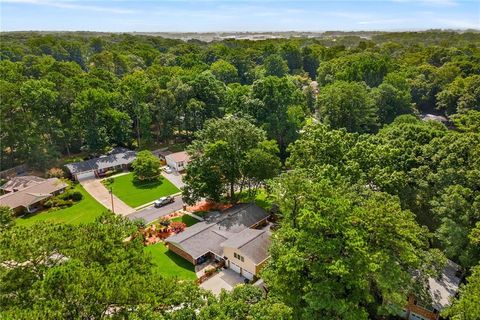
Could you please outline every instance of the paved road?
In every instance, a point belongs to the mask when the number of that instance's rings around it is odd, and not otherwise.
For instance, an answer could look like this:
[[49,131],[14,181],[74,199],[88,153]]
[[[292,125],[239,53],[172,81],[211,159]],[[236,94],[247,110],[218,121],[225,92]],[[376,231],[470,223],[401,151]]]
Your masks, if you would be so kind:
[[[87,180],[81,180],[80,183],[88,193],[109,210],[112,210],[112,198],[110,193],[101,182],[100,180],[96,179],[89,179]],[[115,215],[116,214],[124,216],[136,211],[126,204],[124,202],[114,195],[113,196],[113,201]]]
[[183,201],[180,195],[175,197],[175,201],[172,203],[165,206],[156,209],[153,205],[130,214],[127,217],[132,220],[139,218],[144,219],[147,224],[161,217],[180,209],[183,207]]

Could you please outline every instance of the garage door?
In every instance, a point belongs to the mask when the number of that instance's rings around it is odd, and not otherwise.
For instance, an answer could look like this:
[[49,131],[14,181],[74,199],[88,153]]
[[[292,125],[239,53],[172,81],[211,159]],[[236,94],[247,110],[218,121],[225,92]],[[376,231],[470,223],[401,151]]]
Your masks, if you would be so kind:
[[77,180],[83,180],[95,178],[95,174],[94,171],[88,171],[90,172],[80,173],[82,174],[77,174]]
[[241,268],[237,265],[231,262],[229,264],[230,269],[231,269],[236,272],[239,273],[241,272]]
[[250,280],[253,280],[253,276],[255,276],[253,274],[249,272],[244,269],[242,271],[242,275],[246,278]]

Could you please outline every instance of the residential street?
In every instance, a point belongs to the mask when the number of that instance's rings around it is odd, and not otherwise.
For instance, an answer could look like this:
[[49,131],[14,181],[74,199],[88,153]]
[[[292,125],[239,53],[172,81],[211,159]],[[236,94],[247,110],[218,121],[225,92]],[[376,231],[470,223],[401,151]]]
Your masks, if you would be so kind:
[[146,223],[149,223],[176,210],[182,209],[183,203],[181,195],[175,197],[175,202],[159,208],[155,208],[152,203],[152,205],[146,208],[140,210],[136,212],[129,214],[127,217],[132,220],[139,218],[144,219]]

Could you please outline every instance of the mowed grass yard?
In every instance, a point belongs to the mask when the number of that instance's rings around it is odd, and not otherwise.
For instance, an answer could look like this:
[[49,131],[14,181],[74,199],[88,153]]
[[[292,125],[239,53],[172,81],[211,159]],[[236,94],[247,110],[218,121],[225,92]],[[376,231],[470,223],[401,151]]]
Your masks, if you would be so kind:
[[189,227],[199,222],[201,222],[200,221],[187,214],[182,215],[184,216],[172,218],[171,221],[180,222],[181,222],[185,223],[187,227]]
[[134,208],[153,201],[163,196],[174,194],[179,192],[180,190],[167,179],[162,176],[160,180],[156,182],[151,182],[143,183],[134,181],[133,173],[129,173],[127,174],[113,178],[113,183],[109,184],[108,187],[112,187],[114,194],[120,199],[128,205]]
[[87,193],[80,184],[74,186],[74,190],[81,192],[83,196],[83,199],[68,208],[56,210],[54,209],[49,210],[27,215],[16,219],[17,225],[24,226],[28,226],[40,221],[46,221],[60,223],[80,224],[94,221],[96,217],[100,216],[104,212],[108,210]]
[[168,249],[162,242],[146,247],[145,246],[144,250],[152,255],[153,260],[154,264],[154,271],[158,272],[162,275],[167,278],[176,278],[182,280],[196,280],[196,276],[195,272],[194,267],[191,263],[181,257],[170,251]]

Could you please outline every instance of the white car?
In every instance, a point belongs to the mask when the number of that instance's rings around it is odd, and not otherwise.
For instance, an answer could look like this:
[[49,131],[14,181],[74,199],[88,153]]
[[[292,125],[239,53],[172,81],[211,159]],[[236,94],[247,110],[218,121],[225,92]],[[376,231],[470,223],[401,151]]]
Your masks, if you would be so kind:
[[154,202],[154,207],[158,208],[170,203],[173,203],[175,201],[174,197],[170,196],[166,196],[159,199]]
[[170,174],[173,172],[171,168],[167,166],[167,167],[164,168],[165,173]]

